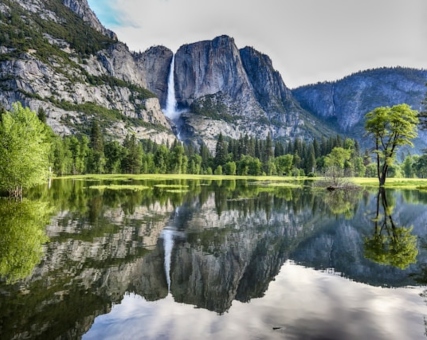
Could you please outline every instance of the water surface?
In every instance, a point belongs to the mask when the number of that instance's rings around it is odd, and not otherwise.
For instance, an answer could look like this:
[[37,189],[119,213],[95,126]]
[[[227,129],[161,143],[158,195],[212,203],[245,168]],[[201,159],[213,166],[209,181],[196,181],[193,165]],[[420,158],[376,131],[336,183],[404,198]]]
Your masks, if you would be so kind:
[[0,334],[2,339],[34,338],[143,339],[269,339],[416,339],[424,337],[426,308],[425,293],[426,271],[427,195],[413,191],[390,191],[382,193],[364,191],[329,193],[306,186],[298,189],[244,181],[187,181],[139,182],[151,188],[140,192],[91,189],[92,181],[58,181],[50,188],[35,189],[23,206],[1,200],[0,270],[3,280],[0,284]]

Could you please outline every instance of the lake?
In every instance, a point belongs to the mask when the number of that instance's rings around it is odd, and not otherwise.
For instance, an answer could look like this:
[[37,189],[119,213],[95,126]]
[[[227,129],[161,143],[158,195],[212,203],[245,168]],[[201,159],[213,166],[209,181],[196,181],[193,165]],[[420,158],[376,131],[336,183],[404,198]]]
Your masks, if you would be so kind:
[[[262,181],[155,180],[129,181],[54,180],[50,186],[32,190],[22,203],[0,200],[0,339],[342,339],[424,339],[427,327],[427,192],[405,190],[328,192],[309,183],[298,186]],[[148,187],[141,191],[103,188],[99,184],[138,185]]]

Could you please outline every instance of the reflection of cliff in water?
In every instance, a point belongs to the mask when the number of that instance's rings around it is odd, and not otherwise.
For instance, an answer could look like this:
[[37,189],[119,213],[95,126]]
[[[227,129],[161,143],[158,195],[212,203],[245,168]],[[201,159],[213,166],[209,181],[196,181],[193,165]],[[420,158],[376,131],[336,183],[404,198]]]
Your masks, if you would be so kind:
[[[168,293],[164,263],[164,244],[160,236],[166,225],[175,229],[171,258],[171,293],[175,301],[222,313],[226,312],[235,300],[246,302],[254,298],[262,297],[286,260],[290,258],[308,266],[320,269],[333,268],[351,279],[372,284],[400,286],[412,282],[406,277],[414,269],[412,265],[405,271],[380,265],[363,258],[363,238],[372,233],[372,221],[366,212],[374,209],[373,197],[367,195],[363,203],[352,204],[353,210],[346,206],[344,215],[336,215],[337,207],[332,211],[330,202],[320,195],[313,195],[311,191],[281,189],[272,193],[255,191],[249,187],[239,187],[228,183],[224,189],[203,187],[193,193],[169,200],[165,197],[159,201],[145,193],[104,195],[92,192],[83,199],[76,193],[73,205],[67,205],[46,230],[51,242],[47,245],[42,262],[26,280],[16,285],[0,285],[0,296],[14,296],[14,298],[0,299],[0,334],[10,337],[76,338],[85,333],[98,315],[108,313],[113,305],[121,302],[126,293],[136,293],[150,302],[165,298]],[[414,234],[427,235],[426,225],[417,222],[427,218],[424,205],[406,204],[400,194],[395,205],[395,221],[400,222],[414,221]],[[174,202],[182,201],[177,215]]]
[[[221,213],[218,213],[218,198],[215,194],[208,198],[203,206],[194,203],[185,205],[180,208],[180,216],[188,216],[185,223],[186,239],[176,243],[173,254],[172,263],[171,292],[175,301],[193,305],[220,313],[227,311],[231,306],[233,300],[247,302],[253,298],[262,297],[271,281],[277,274],[293,248],[316,228],[311,209],[300,209],[290,201],[262,193],[259,197],[244,202],[236,200],[222,201]],[[238,207],[245,206],[244,210]]]

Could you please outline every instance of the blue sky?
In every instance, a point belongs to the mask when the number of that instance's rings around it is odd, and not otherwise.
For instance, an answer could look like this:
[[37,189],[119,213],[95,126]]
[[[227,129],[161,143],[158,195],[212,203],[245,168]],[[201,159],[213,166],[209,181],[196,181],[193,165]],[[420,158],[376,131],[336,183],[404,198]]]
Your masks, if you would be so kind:
[[281,74],[286,84],[291,88],[301,85],[321,81],[338,79],[360,70],[385,66],[402,66],[427,69],[427,1],[421,0],[238,0],[88,0],[89,4],[103,24],[117,33],[120,40],[124,42],[134,51],[143,51],[154,45],[163,45],[175,51],[183,44],[203,40],[209,40],[219,35],[226,34],[233,37],[238,47],[250,46],[270,56],[274,66]]

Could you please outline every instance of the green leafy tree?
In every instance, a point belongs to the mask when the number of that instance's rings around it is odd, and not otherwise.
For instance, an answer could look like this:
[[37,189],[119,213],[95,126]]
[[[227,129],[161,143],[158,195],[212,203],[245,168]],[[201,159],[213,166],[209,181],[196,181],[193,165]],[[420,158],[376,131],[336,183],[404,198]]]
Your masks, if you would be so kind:
[[358,177],[364,177],[366,172],[366,168],[363,162],[363,158],[359,156],[354,158],[352,163],[354,172],[354,175]]
[[278,175],[289,175],[291,171],[293,163],[293,155],[289,154],[281,156],[275,158],[276,170]]
[[414,160],[413,156],[409,155],[404,159],[402,166],[404,174],[406,178],[413,178],[414,176]]
[[350,150],[342,148],[343,147],[336,147],[332,149],[332,150],[325,158],[325,163],[327,167],[332,167],[334,166],[340,169],[344,169],[345,164],[348,159],[350,158],[351,152]]
[[415,174],[420,178],[427,178],[427,154],[423,154],[425,155],[420,156],[415,162],[413,166],[414,168]]
[[22,197],[22,189],[31,187],[41,184],[46,181],[49,173],[49,155],[51,147],[45,126],[38,118],[36,113],[27,108],[22,107],[21,103],[15,103],[11,112],[6,112],[2,114],[0,124],[0,190],[8,191],[10,196]]
[[215,170],[214,174],[217,175],[222,175],[223,172],[221,164],[220,166],[219,164]]
[[236,173],[236,169],[237,167],[235,162],[227,162],[224,167],[224,171],[226,175],[235,175]]
[[72,158],[72,153],[70,149],[70,139],[66,137],[65,139],[56,138],[53,146],[54,150],[54,158],[53,171],[57,174],[62,176],[63,175],[68,174],[72,172],[73,159]]
[[379,107],[366,114],[365,128],[367,135],[373,138],[374,142],[374,153],[376,158],[377,176],[380,187],[385,184],[389,167],[394,161],[397,151],[400,146],[406,145],[413,146],[411,140],[417,136],[417,125],[419,122],[417,110],[412,110],[408,104],[402,104],[391,107]]
[[328,155],[324,158],[325,168],[325,178],[327,186],[332,187],[341,187],[346,185],[344,178],[344,170],[349,159],[351,154],[351,151],[342,147],[334,147]]

